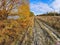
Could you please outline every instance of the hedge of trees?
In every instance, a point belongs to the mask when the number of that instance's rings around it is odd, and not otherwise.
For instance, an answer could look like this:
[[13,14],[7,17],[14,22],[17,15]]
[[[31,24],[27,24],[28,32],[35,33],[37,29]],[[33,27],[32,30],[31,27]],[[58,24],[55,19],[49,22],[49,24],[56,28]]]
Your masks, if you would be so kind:
[[[39,15],[40,16],[60,16],[60,13],[54,12],[50,12],[48,13]],[[37,16],[38,16],[38,15],[37,15]]]

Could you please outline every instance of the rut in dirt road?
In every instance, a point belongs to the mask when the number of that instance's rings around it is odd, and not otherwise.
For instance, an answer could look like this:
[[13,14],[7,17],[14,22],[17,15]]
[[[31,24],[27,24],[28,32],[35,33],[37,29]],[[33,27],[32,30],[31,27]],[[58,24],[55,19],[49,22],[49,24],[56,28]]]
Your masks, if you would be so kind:
[[34,45],[55,45],[56,42],[60,40],[60,36],[58,32],[57,32],[52,28],[48,25],[43,22],[37,18],[35,18],[34,21]]

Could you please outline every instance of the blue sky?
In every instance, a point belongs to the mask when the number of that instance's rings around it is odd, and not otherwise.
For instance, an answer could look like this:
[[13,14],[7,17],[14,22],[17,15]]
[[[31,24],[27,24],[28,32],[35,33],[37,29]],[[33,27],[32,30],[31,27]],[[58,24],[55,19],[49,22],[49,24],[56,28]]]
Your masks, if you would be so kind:
[[55,0],[30,0],[30,3],[36,3],[41,2],[49,4],[53,2]]
[[33,13],[34,12],[35,15],[41,14],[49,12],[55,12],[53,11],[59,12],[60,8],[60,0],[30,0],[30,9]]

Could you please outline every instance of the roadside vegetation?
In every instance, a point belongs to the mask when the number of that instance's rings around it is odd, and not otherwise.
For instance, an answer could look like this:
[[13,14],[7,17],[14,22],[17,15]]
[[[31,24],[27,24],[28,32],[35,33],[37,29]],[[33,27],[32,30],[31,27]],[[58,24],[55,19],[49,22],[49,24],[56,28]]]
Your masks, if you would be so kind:
[[60,16],[37,16],[37,17],[47,24],[54,28],[55,29],[60,33]]

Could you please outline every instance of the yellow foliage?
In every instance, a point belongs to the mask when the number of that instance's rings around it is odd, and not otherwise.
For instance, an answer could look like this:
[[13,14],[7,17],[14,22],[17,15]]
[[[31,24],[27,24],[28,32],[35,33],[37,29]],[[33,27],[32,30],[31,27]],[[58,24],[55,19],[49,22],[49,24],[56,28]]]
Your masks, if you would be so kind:
[[22,15],[26,17],[29,17],[30,11],[29,13],[30,9],[29,11],[29,6],[25,4],[22,4],[22,5],[18,7],[18,14],[21,16]]
[[[23,4],[22,5],[18,7],[18,14],[20,17],[18,20],[13,20],[11,19],[11,20],[6,19],[5,21],[4,20],[0,22],[0,35],[4,37],[0,37],[0,42],[3,42],[3,39],[5,39],[5,45],[8,45],[9,42],[10,44],[15,45],[15,43],[17,39],[20,41],[22,40],[22,37],[25,36],[23,34],[25,34],[27,30],[28,30],[29,33],[29,36],[31,36],[32,37],[32,34],[33,32],[32,32],[32,25],[33,25],[32,18],[30,19],[29,15],[30,15],[29,5],[28,4]],[[4,9],[2,11],[0,11],[1,15],[9,14],[7,13],[9,11],[10,14],[10,11],[9,10],[8,11]],[[11,5],[9,6],[9,9],[13,8],[13,5]],[[3,28],[1,27],[1,25],[4,25],[5,27]],[[14,42],[12,43],[12,39]],[[27,38],[28,38],[27,40],[29,39],[30,40],[28,37]],[[29,26],[31,26],[29,27]],[[28,29],[27,28],[28,27]],[[17,0],[16,0],[17,1]],[[5,16],[4,16],[5,17]],[[4,21],[4,22],[3,21]],[[4,25],[5,24],[5,25]]]
[[29,4],[24,4],[24,3],[18,7],[18,14],[20,17],[20,19],[22,27],[26,27],[28,24],[30,19],[29,14],[30,16]]
[[13,5],[12,4],[8,7],[11,9],[12,9]]

